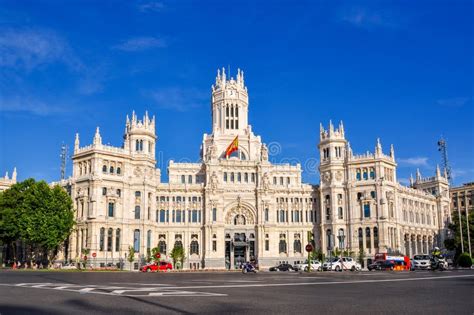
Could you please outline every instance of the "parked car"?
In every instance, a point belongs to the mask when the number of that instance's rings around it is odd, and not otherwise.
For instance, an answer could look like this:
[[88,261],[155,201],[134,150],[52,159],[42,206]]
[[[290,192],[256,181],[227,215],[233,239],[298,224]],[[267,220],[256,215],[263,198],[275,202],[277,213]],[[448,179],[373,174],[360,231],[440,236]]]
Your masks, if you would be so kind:
[[[308,268],[308,262],[307,260],[303,263],[295,264],[293,268],[297,271],[306,271]],[[314,271],[320,271],[322,267],[322,263],[316,260],[311,260],[311,270]]]
[[332,270],[333,271],[340,271],[345,270],[358,271],[362,269],[361,265],[355,261],[355,260],[350,257],[346,257],[338,258],[340,257],[335,257],[329,260],[328,260],[323,264],[322,269],[324,271]]
[[415,255],[412,260],[412,269],[415,270],[426,270],[430,269],[430,259],[429,255]]
[[295,269],[292,265],[285,263],[272,267],[268,269],[270,270],[268,271],[295,271]]
[[144,265],[140,268],[140,271],[145,272],[167,271],[174,269],[173,268],[171,263],[163,261],[156,263],[151,263]]
[[367,267],[369,271],[376,270],[394,270],[395,267],[395,263],[391,261],[377,261],[371,264]]

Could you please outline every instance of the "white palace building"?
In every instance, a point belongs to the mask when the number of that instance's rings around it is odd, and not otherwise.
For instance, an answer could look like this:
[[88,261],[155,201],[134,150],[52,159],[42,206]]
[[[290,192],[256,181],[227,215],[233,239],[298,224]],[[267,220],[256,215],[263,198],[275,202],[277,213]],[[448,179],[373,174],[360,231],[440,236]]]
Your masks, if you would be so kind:
[[[184,268],[229,269],[237,268],[244,261],[256,259],[262,268],[281,262],[292,263],[306,259],[305,246],[308,242],[308,230],[314,233],[316,247],[327,253],[331,241],[333,247],[358,253],[361,247],[368,258],[379,252],[401,252],[411,256],[417,253],[427,253],[434,244],[442,244],[450,217],[450,203],[446,175],[437,170],[434,177],[422,178],[419,172],[408,188],[397,182],[396,162],[393,146],[388,154],[383,153],[381,143],[377,141],[374,153],[354,154],[346,137],[342,122],[335,128],[331,122],[327,130],[321,126],[319,144],[321,182],[319,186],[302,183],[302,165],[274,164],[269,161],[267,148],[260,137],[254,134],[248,122],[249,101],[243,73],[238,71],[236,78],[227,78],[223,68],[212,87],[212,134],[204,134],[201,149],[201,161],[197,163],[178,163],[171,161],[168,166],[169,182],[162,183],[160,169],[156,168],[156,121],[146,113],[141,120],[134,114],[127,118],[121,147],[104,145],[98,127],[91,145],[81,147],[78,134],[75,141],[72,178],[68,181],[76,213],[77,225],[68,243],[67,255],[70,260],[80,256],[84,249],[90,249],[98,262],[107,263],[123,260],[130,246],[135,247],[137,260],[143,259],[153,247],[158,247],[164,258],[171,261],[169,254],[174,246],[184,246],[186,255]],[[229,155],[226,148],[237,138],[239,149]]]

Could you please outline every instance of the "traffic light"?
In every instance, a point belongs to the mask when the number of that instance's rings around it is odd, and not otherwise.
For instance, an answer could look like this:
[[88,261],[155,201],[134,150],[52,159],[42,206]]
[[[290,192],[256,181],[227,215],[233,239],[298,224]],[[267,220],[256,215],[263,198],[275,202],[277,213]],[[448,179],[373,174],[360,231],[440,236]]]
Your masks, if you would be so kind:
[[314,235],[313,231],[308,231],[307,233],[308,243],[310,243],[313,247],[314,248],[315,248],[315,244]]

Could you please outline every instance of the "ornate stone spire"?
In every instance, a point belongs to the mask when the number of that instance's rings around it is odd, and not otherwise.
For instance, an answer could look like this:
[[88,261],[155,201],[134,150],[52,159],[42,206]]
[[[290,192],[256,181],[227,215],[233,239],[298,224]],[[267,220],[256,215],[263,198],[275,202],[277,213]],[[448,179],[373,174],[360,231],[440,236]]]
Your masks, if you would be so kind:
[[416,173],[416,180],[417,182],[421,181],[422,175],[421,177],[421,173],[419,169],[420,168],[417,168]]
[[440,169],[439,164],[437,164],[436,169],[436,178],[440,178],[441,177],[441,173]]
[[353,153],[349,140],[347,143],[347,154],[348,158],[352,158],[353,154]]
[[12,181],[16,183],[17,177],[17,171],[16,167],[14,167],[12,175]]
[[77,152],[78,151],[80,146],[79,133],[76,133],[75,137],[74,152]]
[[382,153],[382,146],[380,140],[380,138],[377,138],[375,152],[376,156],[380,156]]
[[102,144],[102,141],[99,128],[98,126],[96,129],[95,137],[94,135],[93,143],[94,145],[98,145]]
[[391,144],[390,149],[390,157],[391,157],[393,161],[395,161],[395,157],[394,148],[393,144]]
[[345,136],[344,125],[343,126],[343,121],[341,120],[339,124],[339,132],[343,138]]
[[409,178],[410,186],[412,186],[414,185],[414,181],[413,174],[410,174],[410,180]]

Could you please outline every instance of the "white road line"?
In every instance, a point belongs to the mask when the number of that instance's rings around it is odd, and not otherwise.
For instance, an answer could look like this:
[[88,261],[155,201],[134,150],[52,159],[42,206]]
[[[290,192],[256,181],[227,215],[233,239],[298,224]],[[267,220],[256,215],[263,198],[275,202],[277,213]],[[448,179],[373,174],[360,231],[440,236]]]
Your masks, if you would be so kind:
[[149,293],[148,297],[149,296],[171,297],[181,296],[190,297],[202,297],[221,296],[227,296],[227,294],[212,293],[206,292],[202,292],[182,291],[169,291],[167,292],[157,292]]
[[173,287],[176,289],[199,289],[222,288],[237,288],[260,287],[268,287],[291,286],[296,286],[319,285],[349,284],[367,283],[388,282],[418,281],[429,280],[449,279],[454,278],[459,278],[474,277],[474,275],[459,275],[457,276],[444,276],[432,277],[410,278],[387,279],[373,280],[366,280],[348,281],[316,282],[281,283],[267,284],[242,284],[226,285],[204,286],[197,286]]
[[173,286],[172,284],[154,283],[143,283],[125,282],[110,282],[110,284],[130,284],[135,285],[152,286]]

